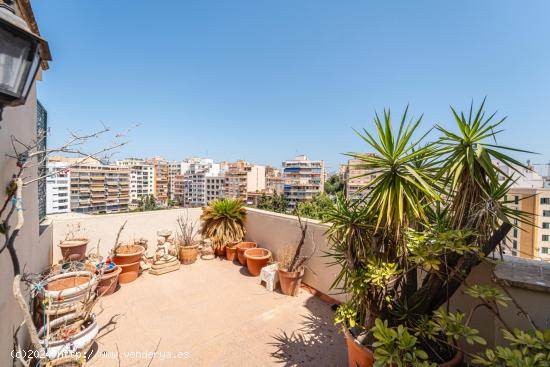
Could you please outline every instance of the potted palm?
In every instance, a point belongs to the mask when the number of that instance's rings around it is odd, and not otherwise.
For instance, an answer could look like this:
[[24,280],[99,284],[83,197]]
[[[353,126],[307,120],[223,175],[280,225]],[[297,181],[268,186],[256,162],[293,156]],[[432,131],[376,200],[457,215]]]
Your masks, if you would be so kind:
[[[347,340],[349,366],[369,366],[373,364],[377,346],[373,330],[378,320],[391,328],[401,326],[408,329],[417,326],[420,320],[432,319],[439,308],[444,305],[463,283],[469,273],[500,245],[513,225],[511,219],[526,220],[525,216],[508,208],[505,204],[505,195],[513,180],[493,162],[498,160],[513,172],[525,166],[502,152],[511,149],[492,144],[503,120],[493,121],[494,115],[486,116],[483,102],[476,112],[472,107],[467,115],[452,112],[459,131],[453,132],[440,126],[434,128],[441,136],[434,142],[424,142],[425,134],[415,141],[421,118],[408,121],[407,108],[401,119],[398,131],[394,131],[389,110],[374,118],[375,136],[364,129],[359,135],[377,154],[349,153],[348,155],[360,161],[358,166],[376,177],[362,189],[365,193],[362,199],[354,201],[339,197],[333,207],[327,210],[325,221],[332,223],[328,233],[331,249],[332,264],[340,267],[340,273],[333,285],[349,295],[349,301],[338,308],[336,322],[341,323]],[[417,343],[427,354],[421,359],[428,363],[441,364],[453,361],[461,349],[458,345],[419,335]]]
[[245,210],[243,200],[224,198],[210,202],[209,205],[202,210],[201,219],[202,223],[201,228],[201,233],[203,237],[212,240],[212,247],[218,256],[222,256],[225,252],[226,245],[241,241],[245,235],[244,223],[246,219],[246,208]]
[[178,228],[176,234],[176,239],[179,259],[182,264],[192,264],[197,260],[199,243],[195,239],[196,236],[195,223],[190,217],[188,212],[186,210],[185,214],[180,214],[176,220]]

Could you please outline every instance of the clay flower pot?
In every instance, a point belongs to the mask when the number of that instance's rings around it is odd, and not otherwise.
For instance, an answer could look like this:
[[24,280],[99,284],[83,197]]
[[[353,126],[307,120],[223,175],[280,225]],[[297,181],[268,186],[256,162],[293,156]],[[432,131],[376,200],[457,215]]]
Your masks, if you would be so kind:
[[142,245],[130,244],[128,245],[124,245],[120,246],[116,249],[116,253],[114,258],[114,262],[118,265],[122,265],[133,264],[140,261],[145,249]]
[[259,276],[263,267],[267,265],[272,255],[270,251],[266,249],[262,248],[248,248],[244,253],[246,260],[247,268],[250,275],[255,276]]
[[237,249],[236,245],[234,245],[230,247],[228,246],[226,246],[226,257],[228,261],[234,261],[237,257]]
[[252,248],[256,248],[257,244],[253,242],[242,242],[237,245],[236,244],[237,249],[237,253],[238,259],[241,265],[245,266],[247,265],[246,260],[244,253],[247,249]]
[[64,240],[58,245],[61,250],[62,256],[65,261],[80,261],[84,259],[86,255],[86,251],[88,240],[86,239],[75,239],[71,240]]
[[279,280],[281,288],[282,293],[286,295],[292,296],[296,296],[300,288],[301,283],[304,276],[304,269],[303,267],[298,271],[292,272],[288,272],[279,268],[278,272]]
[[100,277],[98,285],[96,289],[96,293],[101,296],[105,296],[114,293],[118,284],[119,275],[122,271],[122,268],[116,265],[112,269],[106,270]]
[[190,246],[178,246],[178,257],[181,263],[184,264],[191,264],[195,262],[199,253],[198,248],[198,244],[194,244]]
[[218,247],[214,249],[214,252],[216,256],[220,257],[220,258],[225,256],[226,254],[226,247],[224,246],[222,247]]
[[344,326],[343,329],[345,337],[347,347],[348,351],[348,367],[372,367],[374,363],[374,355],[372,351],[363,345],[350,333],[348,328]]
[[121,268],[121,272],[118,280],[120,284],[129,283],[133,281],[138,277],[140,269],[140,260],[136,261],[136,262],[128,264],[121,264],[117,265]]

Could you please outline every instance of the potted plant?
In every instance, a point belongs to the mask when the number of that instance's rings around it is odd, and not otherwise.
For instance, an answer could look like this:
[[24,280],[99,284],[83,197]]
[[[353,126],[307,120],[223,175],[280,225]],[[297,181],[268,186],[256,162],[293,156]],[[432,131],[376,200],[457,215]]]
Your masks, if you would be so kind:
[[[408,121],[406,109],[397,132],[393,130],[390,112],[385,110],[383,117],[375,116],[374,124],[376,131],[374,135],[365,130],[360,136],[377,153],[373,154],[353,153],[347,154],[361,162],[356,167],[367,170],[367,174],[376,177],[363,188],[363,197],[354,201],[339,196],[333,207],[327,210],[325,221],[332,223],[328,233],[331,249],[329,254],[341,270],[333,285],[349,295],[349,300],[338,309],[336,321],[343,326],[348,344],[348,366],[371,366],[377,347],[375,334],[378,320],[389,327],[413,328],[422,320],[434,318],[437,310],[444,305],[462,284],[470,272],[500,245],[513,225],[511,219],[526,220],[525,216],[507,207],[504,199],[513,179],[493,162],[498,160],[513,172],[525,166],[502,152],[507,149],[492,143],[504,119],[493,122],[494,114],[486,117],[483,102],[477,111],[461,114],[452,110],[459,132],[452,132],[440,126],[434,128],[442,135],[435,142],[425,143],[422,134],[419,140],[413,140],[422,118]],[[418,335],[417,345],[428,354],[424,360],[428,363],[442,364],[453,361],[460,350],[460,346]]]
[[307,222],[302,222],[301,216],[298,214],[298,222],[300,229],[300,239],[298,244],[295,249],[289,248],[284,249],[280,255],[278,261],[278,273],[281,290],[285,295],[296,296],[300,288],[302,280],[304,276],[304,263],[315,253],[315,248],[309,256],[303,256],[302,252],[307,232],[308,226]]
[[118,279],[119,283],[128,283],[134,281],[138,276],[141,269],[140,265],[141,259],[146,249],[143,245],[137,243],[142,243],[140,240],[133,243],[124,245],[119,242],[120,235],[128,221],[125,221],[118,230],[117,235],[115,239],[114,246],[111,251],[109,257],[113,259],[114,261],[121,269]]
[[186,210],[184,214],[180,214],[177,219],[177,223],[178,229],[176,233],[176,237],[179,261],[183,264],[191,264],[196,261],[199,251],[198,252],[199,243],[195,240],[196,234],[194,221],[190,218],[189,214]]
[[218,256],[224,256],[226,245],[236,242],[241,241],[245,235],[244,223],[246,219],[246,208],[245,210],[243,200],[225,198],[211,201],[209,205],[202,210],[201,219],[202,223],[201,228],[201,233],[203,237],[212,240],[212,246]]
[[64,240],[61,241],[59,245],[62,255],[64,261],[80,261],[84,259],[86,255],[86,250],[88,243],[88,239],[84,235],[84,229],[82,228],[80,223],[68,225],[68,230]]
[[122,271],[122,268],[114,263],[109,257],[105,261],[100,263],[96,265],[96,271],[99,278],[98,285],[95,292],[99,295],[104,296],[114,293],[118,284],[119,276]]

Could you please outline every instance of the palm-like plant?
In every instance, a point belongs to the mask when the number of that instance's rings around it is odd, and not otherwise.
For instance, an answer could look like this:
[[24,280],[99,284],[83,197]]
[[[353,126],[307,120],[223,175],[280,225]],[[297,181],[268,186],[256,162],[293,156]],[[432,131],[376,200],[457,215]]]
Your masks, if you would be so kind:
[[340,198],[326,214],[327,222],[333,223],[328,232],[334,263],[343,267],[336,282],[351,298],[336,317],[339,321],[371,327],[377,317],[388,321],[390,326],[417,322],[421,317],[429,317],[455,293],[471,270],[498,246],[511,228],[510,218],[514,216],[525,221],[524,214],[511,211],[505,204],[504,198],[513,180],[493,162],[498,160],[515,171],[524,165],[501,152],[505,150],[517,150],[486,142],[497,134],[496,129],[505,119],[492,123],[493,115],[485,118],[483,102],[475,114],[471,107],[468,118],[452,109],[459,132],[455,133],[436,125],[442,137],[434,142],[426,144],[422,141],[426,134],[413,139],[422,118],[408,120],[406,108],[395,134],[389,110],[380,118],[377,114],[374,119],[375,135],[365,130],[358,135],[374,150],[376,154],[350,153],[346,154],[361,161],[358,167],[369,169],[369,175],[377,176],[363,190],[369,190],[362,202],[352,202]]
[[244,225],[246,218],[246,210],[242,200],[224,198],[210,202],[208,207],[203,208],[201,216],[201,233],[203,237],[211,239],[212,243],[214,249],[224,248],[227,244],[242,241],[245,235],[245,230]]

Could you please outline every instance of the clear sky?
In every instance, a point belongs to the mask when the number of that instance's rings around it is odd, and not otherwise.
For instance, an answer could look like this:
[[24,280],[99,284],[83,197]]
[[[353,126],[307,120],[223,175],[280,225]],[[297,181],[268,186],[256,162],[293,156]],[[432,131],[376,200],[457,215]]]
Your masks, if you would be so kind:
[[49,111],[51,131],[50,145],[60,144],[69,127],[83,131],[98,129],[100,120],[114,129],[123,130],[136,122],[142,125],[131,132],[131,141],[118,156],[163,156],[169,159],[182,159],[189,156],[208,156],[217,160],[245,159],[253,162],[280,165],[281,161],[303,153],[314,159],[324,159],[331,171],[344,161],[343,152],[368,150],[351,128],[371,129],[374,112],[389,106],[397,115],[409,103],[414,114],[424,113],[424,130],[437,123],[449,126],[451,119],[449,104],[464,110],[470,103],[488,97],[488,108],[508,117],[500,143],[536,151],[541,154],[530,157],[533,163],[546,163],[550,157],[550,0],[375,1],[229,0],[225,1],[189,0],[144,1],[138,0],[33,0],[33,7],[43,36],[49,41],[54,60],[39,86],[39,98]]

